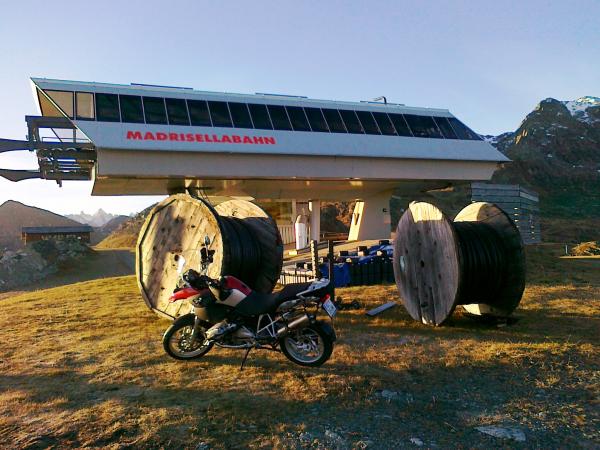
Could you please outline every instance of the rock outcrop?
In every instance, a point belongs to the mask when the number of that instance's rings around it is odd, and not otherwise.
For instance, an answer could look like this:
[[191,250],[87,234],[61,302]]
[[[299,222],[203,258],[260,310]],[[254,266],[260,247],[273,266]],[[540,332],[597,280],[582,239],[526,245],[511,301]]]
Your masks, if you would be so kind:
[[75,239],[65,240],[48,240],[35,242],[15,251],[8,250],[0,255],[0,291],[8,291],[32,284],[47,277],[63,268],[67,268],[77,263],[77,261],[89,255],[91,250],[88,246]]

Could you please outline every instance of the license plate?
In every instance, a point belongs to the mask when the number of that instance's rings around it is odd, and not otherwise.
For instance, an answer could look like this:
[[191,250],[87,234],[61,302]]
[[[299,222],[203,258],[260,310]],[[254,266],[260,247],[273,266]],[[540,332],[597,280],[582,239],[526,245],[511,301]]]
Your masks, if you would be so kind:
[[329,299],[324,302],[323,302],[322,306],[325,311],[329,316],[333,318],[336,314],[337,313],[337,309],[333,302]]

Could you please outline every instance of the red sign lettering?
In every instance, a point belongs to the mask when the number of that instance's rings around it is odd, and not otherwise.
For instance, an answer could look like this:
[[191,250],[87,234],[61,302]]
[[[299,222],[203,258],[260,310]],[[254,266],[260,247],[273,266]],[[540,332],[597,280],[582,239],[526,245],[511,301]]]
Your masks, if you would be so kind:
[[214,134],[210,135],[206,134],[181,133],[147,132],[143,133],[135,130],[127,130],[126,135],[126,140],[149,141],[166,141],[189,142],[239,144],[264,145],[276,145],[276,141],[275,137],[269,136],[264,136],[230,135],[226,134],[218,135]]

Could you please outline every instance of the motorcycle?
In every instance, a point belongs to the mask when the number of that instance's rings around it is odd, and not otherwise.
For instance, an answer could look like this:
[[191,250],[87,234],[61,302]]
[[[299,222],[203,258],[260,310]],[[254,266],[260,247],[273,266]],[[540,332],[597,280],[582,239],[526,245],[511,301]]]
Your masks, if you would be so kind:
[[[286,285],[282,290],[271,294],[258,293],[233,276],[223,276],[216,280],[206,275],[214,251],[207,249],[211,241],[207,238],[200,250],[201,272],[190,269],[184,272],[185,260],[181,254],[176,257],[180,278],[177,287],[170,298],[169,302],[187,301],[191,303],[191,312],[177,318],[163,335],[163,347],[168,355],[179,360],[189,360],[201,358],[215,346],[225,348],[247,350],[240,367],[243,368],[249,353],[253,349],[263,349],[281,352],[291,361],[302,366],[319,367],[331,357],[336,337],[332,322],[338,310],[331,299],[329,281],[324,279],[311,282]],[[318,316],[322,310],[327,320],[323,320]]]

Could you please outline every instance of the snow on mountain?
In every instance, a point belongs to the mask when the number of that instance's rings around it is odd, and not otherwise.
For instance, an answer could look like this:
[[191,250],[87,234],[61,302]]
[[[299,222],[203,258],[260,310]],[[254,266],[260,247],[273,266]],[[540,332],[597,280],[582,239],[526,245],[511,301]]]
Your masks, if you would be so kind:
[[480,137],[485,141],[493,145],[497,144],[498,140],[497,141],[497,136],[491,135],[481,135],[480,133]]
[[588,114],[588,108],[593,107],[600,107],[600,98],[591,96],[585,96],[572,101],[564,101],[562,102],[567,108],[573,117],[584,122],[592,123],[598,120],[592,117]]

